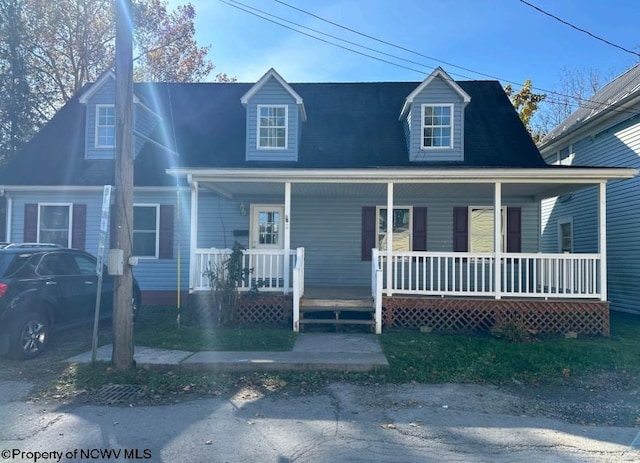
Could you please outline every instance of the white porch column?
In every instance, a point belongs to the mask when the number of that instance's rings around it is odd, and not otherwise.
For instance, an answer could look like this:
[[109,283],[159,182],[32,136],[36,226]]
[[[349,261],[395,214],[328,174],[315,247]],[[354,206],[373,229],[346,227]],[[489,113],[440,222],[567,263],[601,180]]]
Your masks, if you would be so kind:
[[606,216],[606,182],[599,182],[599,189],[598,214],[598,227],[599,231],[598,236],[598,251],[600,255],[600,297],[601,301],[607,301],[607,261]]
[[284,254],[283,258],[284,270],[284,294],[288,294],[289,290],[289,282],[290,260],[289,252],[290,250],[290,227],[291,205],[291,182],[285,182],[285,194],[284,217]]
[[386,292],[387,296],[392,296],[392,285],[393,281],[392,268],[393,232],[393,204],[394,200],[393,196],[394,188],[394,184],[390,181],[387,185],[387,225],[386,234],[387,232],[386,241],[386,270],[387,274],[386,279]]
[[189,289],[191,293],[194,289],[195,284],[194,279],[196,257],[198,224],[198,201],[199,193],[197,181],[193,181],[190,174],[187,179],[191,189],[191,199],[190,236],[190,242]]
[[495,299],[501,299],[501,287],[502,277],[501,273],[502,243],[502,232],[501,195],[501,183],[496,181],[494,188],[494,269]]

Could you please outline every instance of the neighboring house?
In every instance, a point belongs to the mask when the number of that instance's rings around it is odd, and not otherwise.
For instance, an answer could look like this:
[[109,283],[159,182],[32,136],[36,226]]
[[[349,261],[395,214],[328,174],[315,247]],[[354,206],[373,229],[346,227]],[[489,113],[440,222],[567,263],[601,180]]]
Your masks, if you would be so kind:
[[[640,64],[637,64],[605,86],[553,130],[542,142],[539,148],[546,161],[550,164],[560,166],[603,166],[640,168]],[[640,176],[625,182],[613,181],[607,185],[607,215],[606,219],[607,237],[606,250],[609,300],[612,309],[640,314],[640,231]],[[542,228],[541,251],[546,252],[598,252],[598,225],[594,205],[598,193],[596,188],[589,188],[544,201],[542,211]]]
[[[634,169],[557,167],[546,165],[498,81],[454,81],[439,67],[422,82],[348,83],[287,83],[273,68],[256,83],[135,84],[135,174],[133,248],[140,261],[134,271],[147,303],[175,300],[177,289],[195,294],[210,289],[206,271],[237,241],[247,247],[244,265],[252,270],[241,289],[259,285],[261,319],[266,320],[274,306],[291,318],[297,331],[310,294],[321,287],[332,301],[346,288],[366,288],[371,295],[377,333],[386,326],[429,326],[435,329],[470,329],[519,318],[547,320],[539,329],[550,331],[572,329],[556,320],[577,314],[579,332],[609,332],[605,263],[598,247],[589,253],[540,253],[540,200],[595,185],[603,196],[606,181],[633,177]],[[52,241],[93,251],[97,251],[103,184],[114,184],[114,77],[108,72],[64,106],[0,175],[0,186],[8,200],[8,240]],[[602,223],[591,232],[593,241],[604,228],[605,203],[596,197],[590,206]]]

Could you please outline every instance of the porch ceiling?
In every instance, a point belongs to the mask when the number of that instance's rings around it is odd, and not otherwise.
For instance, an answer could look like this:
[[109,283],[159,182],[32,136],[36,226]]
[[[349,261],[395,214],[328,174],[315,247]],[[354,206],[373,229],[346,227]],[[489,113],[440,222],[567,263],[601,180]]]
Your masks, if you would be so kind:
[[[447,198],[466,197],[492,197],[494,189],[493,184],[481,183],[439,183],[435,184],[401,183],[394,185],[394,195],[395,199],[417,197]],[[387,183],[360,183],[356,184],[336,183],[293,183],[292,188],[292,196],[317,197],[385,197],[387,190]],[[200,186],[220,193],[231,198],[246,196],[284,196],[284,183],[265,183],[258,180],[254,182],[199,182]],[[558,183],[510,184],[502,183],[502,196],[507,197],[515,197],[534,200],[564,194],[594,185],[592,184],[566,184]]]

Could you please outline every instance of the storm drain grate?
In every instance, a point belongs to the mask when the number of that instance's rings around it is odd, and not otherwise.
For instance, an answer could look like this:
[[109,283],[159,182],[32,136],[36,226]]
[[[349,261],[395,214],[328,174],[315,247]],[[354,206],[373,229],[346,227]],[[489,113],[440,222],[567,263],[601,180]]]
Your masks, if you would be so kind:
[[95,396],[95,400],[102,403],[112,404],[125,402],[136,399],[143,395],[143,391],[141,387],[134,385],[105,385],[98,390]]

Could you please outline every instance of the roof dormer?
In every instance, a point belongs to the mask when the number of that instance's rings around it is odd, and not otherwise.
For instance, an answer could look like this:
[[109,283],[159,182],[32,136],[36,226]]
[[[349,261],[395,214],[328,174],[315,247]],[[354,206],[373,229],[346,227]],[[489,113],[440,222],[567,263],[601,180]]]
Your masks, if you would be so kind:
[[250,90],[241,97],[241,102],[246,108],[246,161],[296,161],[298,157],[298,145],[300,137],[301,123],[306,121],[306,113],[302,98],[272,67]]
[[[115,93],[116,89],[115,75],[112,70],[107,70],[79,96],[79,102],[86,107],[85,159],[115,159],[116,127]],[[147,104],[134,94],[133,99],[134,106],[133,119],[135,139],[134,157],[144,145],[146,139],[161,120],[161,116]]]
[[405,126],[405,131],[409,156],[411,161],[421,162],[436,161],[464,161],[464,110],[471,98],[442,68],[438,67],[417,87],[405,99],[399,118]]

